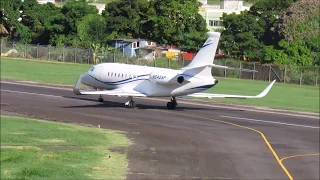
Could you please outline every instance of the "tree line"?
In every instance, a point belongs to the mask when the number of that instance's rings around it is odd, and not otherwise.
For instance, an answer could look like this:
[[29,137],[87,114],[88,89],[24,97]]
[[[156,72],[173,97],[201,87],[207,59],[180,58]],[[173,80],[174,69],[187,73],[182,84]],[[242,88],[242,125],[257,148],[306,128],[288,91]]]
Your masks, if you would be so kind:
[[[90,5],[84,0],[71,0],[65,3],[60,7],[50,3],[44,4],[38,4],[36,0],[2,0],[0,16],[0,35],[10,40],[23,43],[48,44],[56,46],[94,47],[105,46],[116,38],[140,38],[152,40],[160,44],[174,45],[186,51],[197,52],[206,39],[206,22],[198,12],[201,5],[197,0],[163,0],[159,1],[137,0],[119,0],[108,3],[100,16],[95,6]],[[239,14],[228,14],[224,13],[221,19],[223,25],[221,37],[219,44],[219,48],[236,59],[241,59],[245,58],[249,61],[257,61],[265,63],[303,65],[304,66],[319,65],[319,13],[319,2],[315,0],[256,0],[249,11],[244,11]]]
[[[100,16],[95,6],[90,5],[84,0],[71,0],[65,3],[62,7],[58,7],[50,3],[44,4],[38,4],[36,0],[24,0],[24,3],[19,0],[3,0],[4,18],[2,18],[5,28],[9,29],[10,33],[7,38],[25,43],[32,43],[49,44],[59,46],[66,46],[89,47],[93,44],[104,44],[118,37],[150,39],[161,44],[172,44],[188,50],[194,51],[198,49],[205,39],[206,27],[206,22],[198,12],[199,4],[196,0],[165,0],[159,1],[137,0],[121,0],[108,3]],[[21,21],[16,20],[21,17]]]
[[237,59],[246,58],[250,61],[258,61],[266,63],[285,64],[289,64],[303,66],[307,66],[320,65],[319,56],[319,52],[320,32],[319,27],[320,17],[319,0],[260,0],[251,6],[249,11],[244,11],[237,15],[234,13],[229,15],[224,13],[221,19],[224,27],[221,38],[219,47],[226,52],[231,52],[231,56]]

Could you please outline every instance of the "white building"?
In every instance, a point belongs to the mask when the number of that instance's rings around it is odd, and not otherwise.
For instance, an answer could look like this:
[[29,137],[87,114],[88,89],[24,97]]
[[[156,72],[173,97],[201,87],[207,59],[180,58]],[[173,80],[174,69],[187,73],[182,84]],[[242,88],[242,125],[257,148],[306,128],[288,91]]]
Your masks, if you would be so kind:
[[55,3],[55,0],[37,0],[38,3],[41,4],[51,3]]
[[100,14],[101,15],[103,10],[105,10],[105,4],[93,3],[88,3],[91,5],[95,6],[98,10],[98,14]]
[[200,13],[206,21],[207,25],[207,29],[210,31],[213,31],[217,29],[222,27],[220,18],[222,17],[223,13],[231,14],[232,13],[240,14],[241,11],[248,10],[251,8],[243,5],[243,0],[220,0],[220,5],[211,5],[207,4],[207,0],[197,0],[203,4],[199,11],[199,15]]

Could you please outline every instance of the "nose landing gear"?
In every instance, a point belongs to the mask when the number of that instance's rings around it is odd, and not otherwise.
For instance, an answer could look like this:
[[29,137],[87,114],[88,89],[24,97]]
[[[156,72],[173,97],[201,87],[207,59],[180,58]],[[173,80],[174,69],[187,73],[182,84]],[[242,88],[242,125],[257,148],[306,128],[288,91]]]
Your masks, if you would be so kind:
[[177,105],[177,102],[175,97],[171,97],[171,101],[167,103],[167,108],[172,110],[173,108],[174,110]]
[[98,97],[98,102],[104,102],[104,98],[103,100],[102,95],[100,95],[99,99]]

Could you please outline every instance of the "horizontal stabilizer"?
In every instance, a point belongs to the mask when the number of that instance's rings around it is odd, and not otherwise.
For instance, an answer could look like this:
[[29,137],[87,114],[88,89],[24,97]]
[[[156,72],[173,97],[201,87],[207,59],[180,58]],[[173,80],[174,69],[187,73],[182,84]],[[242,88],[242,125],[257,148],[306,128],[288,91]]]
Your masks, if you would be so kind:
[[190,67],[186,67],[181,69],[182,70],[188,70],[197,68],[206,67],[206,66],[211,67],[226,69],[235,70],[240,70],[246,72],[259,72],[255,70],[254,70],[239,68],[225,66],[213,64],[208,64],[206,65],[202,65]]
[[259,72],[255,70],[254,70],[239,68],[237,68],[225,66],[213,64],[209,65],[209,66],[217,68],[228,69],[235,70],[239,70],[247,72]]
[[185,96],[188,97],[202,97],[211,99],[212,98],[238,98],[242,99],[257,98],[261,98],[267,95],[267,94],[270,90],[276,81],[277,80],[273,80],[261,93],[255,96],[238,95],[223,94],[219,94],[203,93],[196,93],[188,95]]

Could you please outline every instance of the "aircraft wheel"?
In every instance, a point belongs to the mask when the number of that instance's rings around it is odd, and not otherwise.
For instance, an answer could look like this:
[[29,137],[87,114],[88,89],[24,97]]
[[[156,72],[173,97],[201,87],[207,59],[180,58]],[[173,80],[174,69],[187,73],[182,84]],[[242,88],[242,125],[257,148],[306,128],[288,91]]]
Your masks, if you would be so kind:
[[99,99],[98,97],[98,102],[104,102],[104,100],[101,96]]
[[136,106],[135,102],[133,101],[130,102],[130,107],[133,108],[137,107]]
[[128,108],[135,108],[136,106],[135,102],[133,101],[129,101],[128,104],[124,105]]
[[167,108],[169,109],[173,109],[177,106],[172,102],[168,102],[167,104]]

